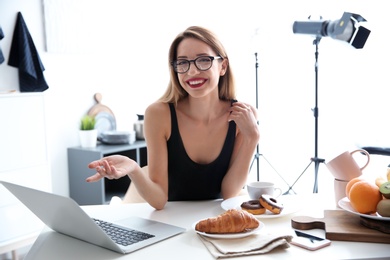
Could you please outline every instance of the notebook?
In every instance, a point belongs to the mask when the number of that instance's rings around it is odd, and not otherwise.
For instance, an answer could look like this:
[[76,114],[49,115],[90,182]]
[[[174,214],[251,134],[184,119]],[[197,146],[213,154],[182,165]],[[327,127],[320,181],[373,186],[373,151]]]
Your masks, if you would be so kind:
[[126,223],[126,226],[116,223],[112,223],[115,228],[119,228],[135,230],[142,233],[145,240],[130,243],[130,245],[126,242],[121,241],[117,243],[111,238],[113,235],[107,235],[99,225],[103,224],[107,227],[107,221],[94,218],[86,214],[74,200],[70,198],[57,195],[14,184],[8,182],[0,181],[0,183],[12,193],[44,223],[49,227],[57,232],[82,240],[87,242],[119,253],[126,254],[145,247],[184,232],[186,229],[176,226],[156,221],[133,216],[120,221],[120,223]]

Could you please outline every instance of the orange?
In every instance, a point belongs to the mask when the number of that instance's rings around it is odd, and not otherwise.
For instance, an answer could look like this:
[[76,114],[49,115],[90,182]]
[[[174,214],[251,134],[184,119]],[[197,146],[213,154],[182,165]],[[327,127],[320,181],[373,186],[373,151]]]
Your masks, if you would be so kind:
[[351,186],[349,193],[349,197],[351,205],[356,211],[362,214],[368,214],[375,213],[377,209],[377,204],[382,200],[382,196],[380,192],[378,187],[373,183],[364,180],[362,181],[358,181]]
[[347,183],[346,188],[346,197],[349,198],[349,193],[352,186],[354,184],[357,182],[365,180],[361,177],[356,177],[352,179]]

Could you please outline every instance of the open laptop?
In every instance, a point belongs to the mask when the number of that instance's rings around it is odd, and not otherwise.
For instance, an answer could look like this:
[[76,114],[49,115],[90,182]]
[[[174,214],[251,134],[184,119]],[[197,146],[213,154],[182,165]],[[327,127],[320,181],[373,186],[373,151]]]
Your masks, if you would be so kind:
[[[126,254],[179,234],[185,231],[186,229],[179,227],[147,219],[136,217],[125,218],[126,226],[116,224],[92,218],[88,215],[80,207],[73,199],[6,182],[0,181],[1,183],[50,228],[58,232],[119,253]],[[115,241],[119,238],[111,238],[115,236],[111,232],[109,236],[104,230],[107,226],[110,227],[125,229],[129,229],[137,231],[137,236],[144,240],[140,241],[128,240],[126,235],[120,235],[122,241]]]

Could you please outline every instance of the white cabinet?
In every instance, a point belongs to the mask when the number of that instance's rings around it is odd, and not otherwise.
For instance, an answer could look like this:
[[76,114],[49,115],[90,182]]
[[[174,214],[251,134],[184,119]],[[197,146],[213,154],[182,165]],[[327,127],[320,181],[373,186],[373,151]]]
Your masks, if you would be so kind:
[[[11,94],[0,94],[0,180],[11,182],[30,187],[46,191],[51,191],[51,181],[49,157],[47,147],[46,127],[45,116],[45,102],[43,93],[15,93]],[[0,184],[0,254],[5,252],[14,250],[19,246],[24,246],[23,241],[30,241],[43,228],[43,224],[22,204],[9,192]]]

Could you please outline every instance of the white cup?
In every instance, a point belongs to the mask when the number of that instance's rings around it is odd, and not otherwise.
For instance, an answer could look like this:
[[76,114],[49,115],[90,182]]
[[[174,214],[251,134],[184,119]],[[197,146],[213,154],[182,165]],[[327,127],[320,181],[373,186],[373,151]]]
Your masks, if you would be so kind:
[[282,194],[282,190],[279,188],[275,187],[274,183],[270,182],[266,182],[256,181],[257,182],[252,182],[248,184],[247,185],[247,189],[250,199],[251,199],[255,200],[260,198],[262,194],[267,194],[273,197],[278,197]]
[[334,179],[334,186],[335,196],[335,200],[337,207],[339,207],[338,204],[339,200],[340,200],[347,196],[346,193],[346,187],[349,181]]
[[[326,165],[327,167],[335,178],[336,179],[341,180],[348,181],[354,178],[361,176],[363,169],[367,166],[370,161],[370,157],[369,153],[365,150],[361,149],[358,149],[351,152],[347,151],[339,155],[330,161]],[[359,166],[355,160],[353,156],[355,154],[365,154],[365,161],[363,166]]]

